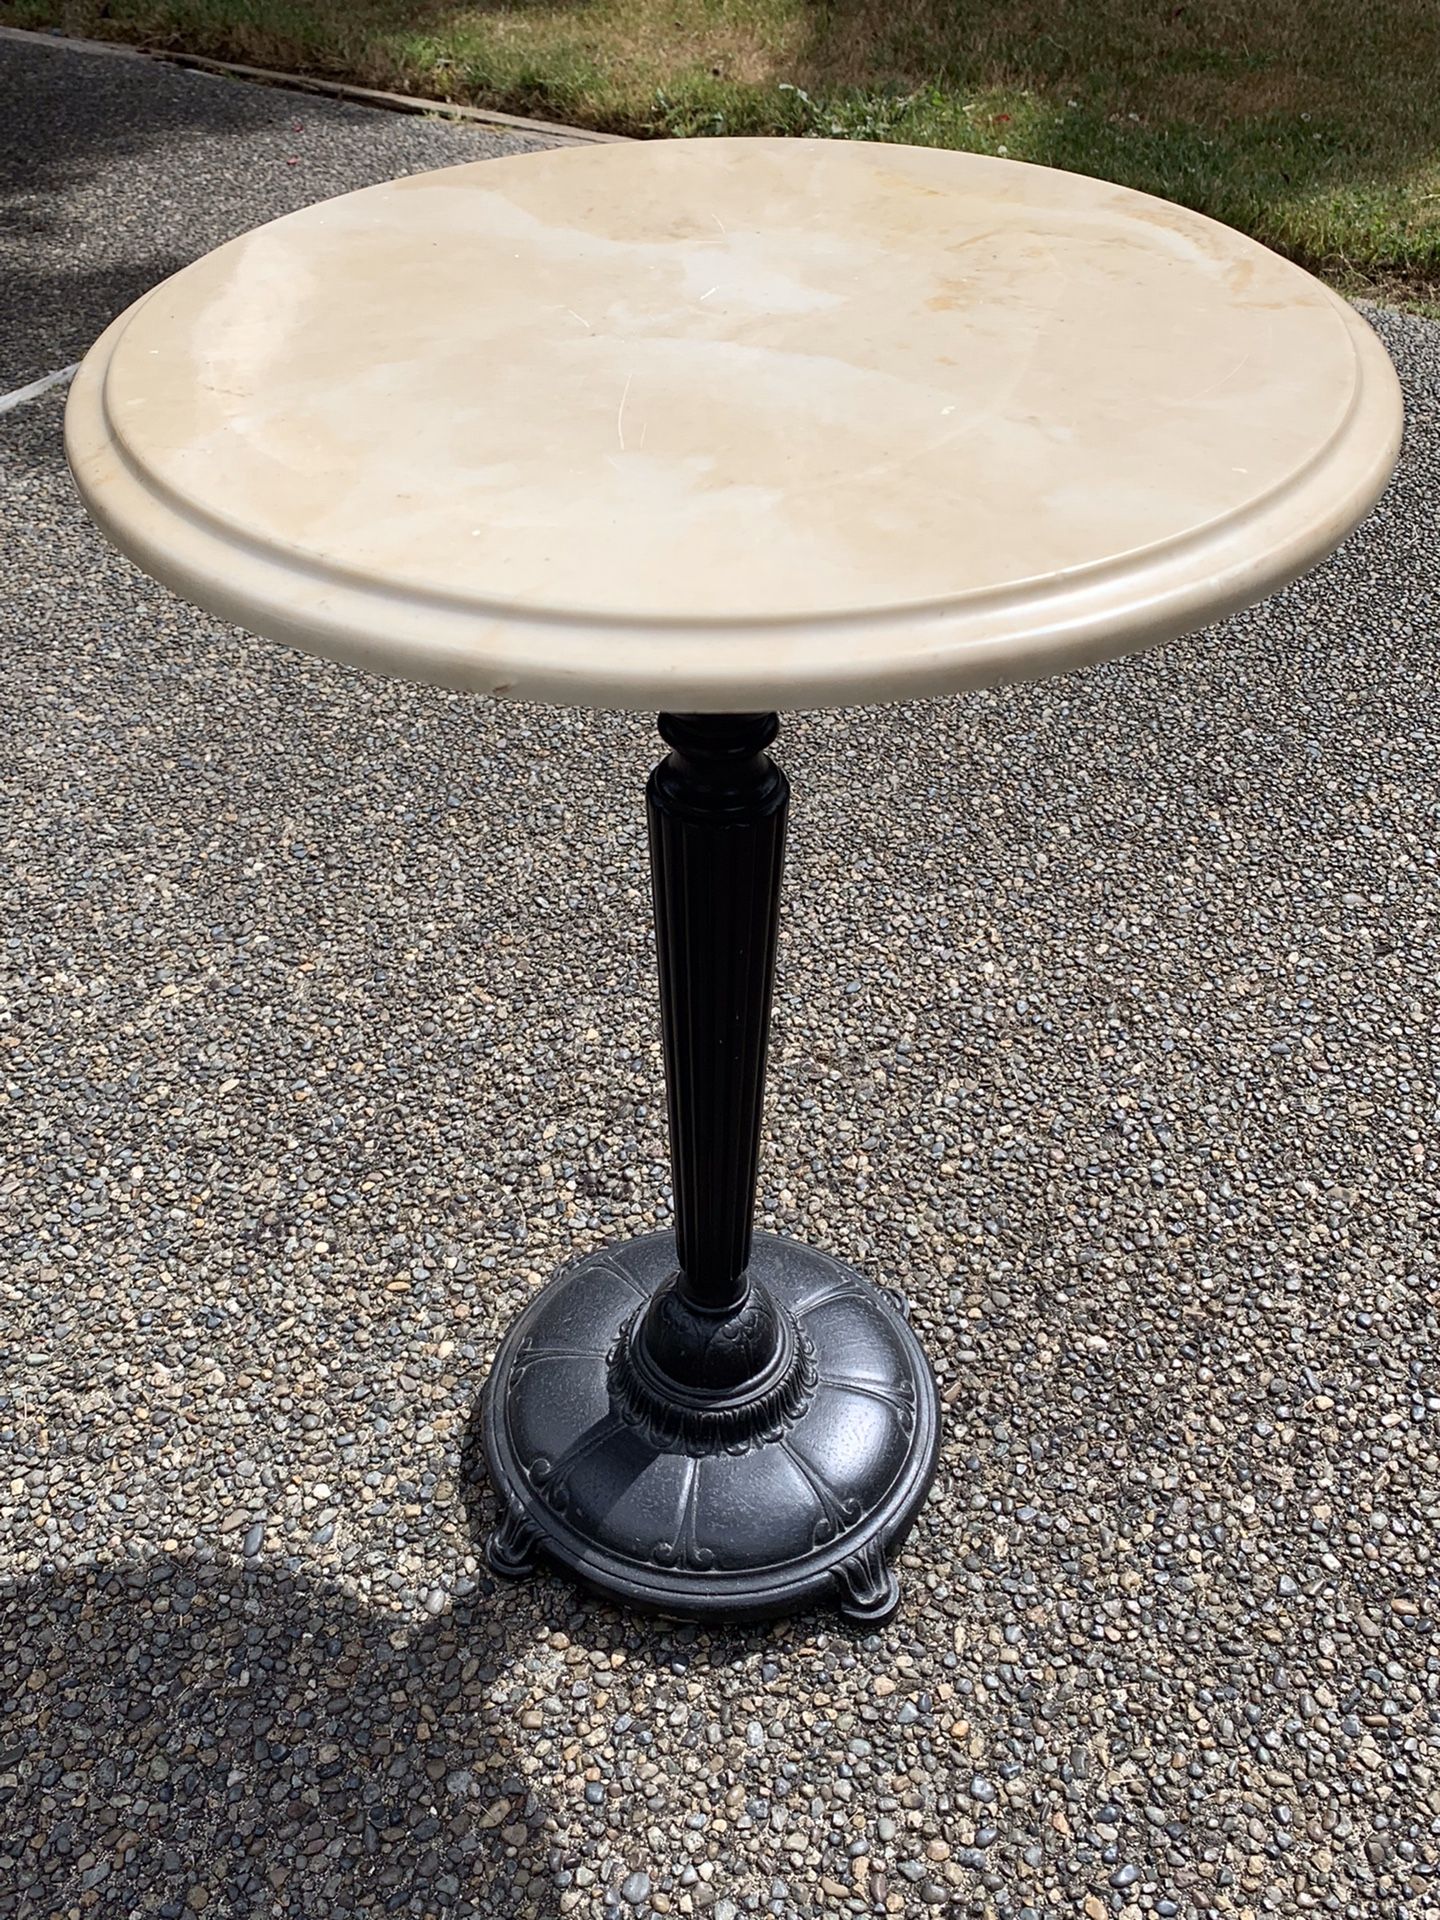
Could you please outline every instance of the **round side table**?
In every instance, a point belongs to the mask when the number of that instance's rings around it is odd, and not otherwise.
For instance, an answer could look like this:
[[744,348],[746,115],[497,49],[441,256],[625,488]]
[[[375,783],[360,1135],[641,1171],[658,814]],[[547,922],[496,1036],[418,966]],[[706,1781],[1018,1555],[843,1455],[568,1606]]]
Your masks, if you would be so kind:
[[1402,409],[1390,362],[1362,318],[1323,285],[1251,241],[1187,210],[1089,178],[966,154],[852,143],[712,140],[560,151],[446,169],[324,202],[246,235],[167,280],[112,324],[75,378],[66,421],[70,463],[90,513],[138,565],[202,607],[280,641],[390,673],[507,698],[657,711],[668,753],[649,780],[648,801],[676,1228],[586,1255],[543,1289],[504,1336],[484,1390],[484,1435],[501,1513],[487,1552],[495,1570],[518,1575],[542,1559],[620,1601],[683,1616],[742,1621],[832,1600],[853,1622],[883,1622],[899,1599],[890,1559],[926,1497],[940,1437],[936,1386],[901,1299],[813,1248],[751,1231],[788,790],[770,754],[779,709],[900,700],[1055,672],[1179,636],[1264,595],[1313,564],[1365,515],[1396,460]]

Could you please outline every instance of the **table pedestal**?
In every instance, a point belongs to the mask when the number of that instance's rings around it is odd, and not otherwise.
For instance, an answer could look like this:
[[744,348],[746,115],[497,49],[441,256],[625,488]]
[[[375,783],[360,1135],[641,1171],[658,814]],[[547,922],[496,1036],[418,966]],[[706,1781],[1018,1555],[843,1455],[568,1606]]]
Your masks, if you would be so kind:
[[766,751],[779,729],[775,715],[661,715],[660,732],[672,751],[650,777],[648,803],[677,1227],[589,1255],[562,1271],[521,1314],[503,1340],[485,1388],[482,1432],[503,1515],[486,1548],[493,1571],[518,1576],[545,1558],[611,1599],[681,1617],[742,1622],[832,1600],[856,1623],[883,1624],[898,1606],[898,1584],[886,1560],[907,1533],[933,1477],[940,1428],[935,1383],[900,1296],[803,1244],[751,1232],[789,786]]

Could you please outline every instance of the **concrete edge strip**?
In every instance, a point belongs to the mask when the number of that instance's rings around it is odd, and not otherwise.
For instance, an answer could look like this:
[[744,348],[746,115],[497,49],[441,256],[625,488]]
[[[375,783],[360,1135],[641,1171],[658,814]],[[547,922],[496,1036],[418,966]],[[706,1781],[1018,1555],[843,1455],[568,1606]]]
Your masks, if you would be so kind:
[[156,48],[144,49],[131,46],[0,26],[0,38],[33,46],[154,61],[281,88],[343,99],[385,110],[432,116],[529,133],[576,143],[622,143],[626,136],[570,127],[563,124],[338,82]]
[[11,41],[31,46],[55,50],[66,50],[131,59],[146,59],[146,55],[142,50],[120,42],[97,41],[50,31],[28,30],[0,25],[0,41]]
[[80,363],[74,364],[40,377],[26,385],[0,396],[0,415],[4,415],[58,385],[69,382],[77,371]]
[[222,74],[261,84],[341,98],[387,110],[428,115],[484,124],[579,143],[609,143],[625,140],[623,136],[576,128],[541,120],[330,81],[317,77],[290,74],[193,55],[156,49],[149,54],[151,58],[180,67]]

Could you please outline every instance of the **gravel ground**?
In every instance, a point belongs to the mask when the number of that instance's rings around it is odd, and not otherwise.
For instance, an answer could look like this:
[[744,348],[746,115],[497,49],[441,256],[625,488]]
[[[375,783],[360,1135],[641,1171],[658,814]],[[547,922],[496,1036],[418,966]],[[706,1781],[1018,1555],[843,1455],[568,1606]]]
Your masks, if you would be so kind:
[[[1440,326],[1378,314],[1411,402],[1402,474],[1368,525],[1310,580],[1187,644],[1043,685],[883,711],[789,718],[781,745],[797,793],[761,1214],[909,1291],[949,1402],[941,1475],[902,1564],[907,1601],[891,1629],[860,1641],[821,1617],[727,1635],[621,1617],[554,1580],[497,1587],[476,1559],[490,1498],[469,1476],[471,1408],[499,1331],[562,1259],[668,1217],[640,785],[658,746],[644,718],[488,706],[301,658],[193,614],[135,573],[90,529],[64,477],[57,391],[0,419],[0,991],[0,1792],[0,1915],[188,1915],[961,1914],[1020,1920],[1321,1914],[1427,1920],[1440,1913],[1435,1047],[1439,948],[1434,488],[1440,471]],[[0,387],[64,365],[127,297],[230,232],[334,189],[488,148],[476,135],[119,62],[8,47],[11,143],[36,187]]]

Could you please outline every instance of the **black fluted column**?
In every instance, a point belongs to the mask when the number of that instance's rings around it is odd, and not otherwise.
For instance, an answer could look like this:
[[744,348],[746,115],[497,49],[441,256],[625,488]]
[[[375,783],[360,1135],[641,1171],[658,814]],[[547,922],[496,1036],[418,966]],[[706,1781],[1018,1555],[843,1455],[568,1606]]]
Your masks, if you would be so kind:
[[658,729],[672,751],[651,776],[647,792],[679,1265],[678,1296],[688,1307],[707,1315],[731,1314],[746,1300],[789,785],[766,751],[779,729],[776,715],[663,715]]

